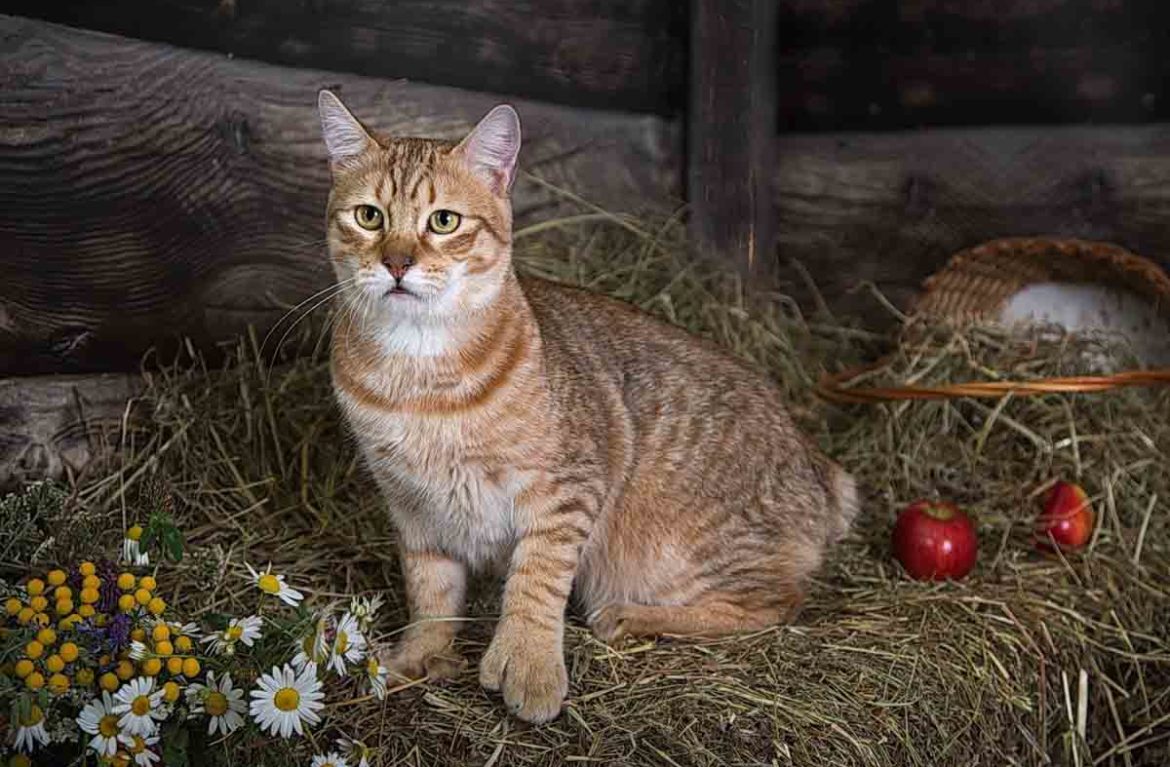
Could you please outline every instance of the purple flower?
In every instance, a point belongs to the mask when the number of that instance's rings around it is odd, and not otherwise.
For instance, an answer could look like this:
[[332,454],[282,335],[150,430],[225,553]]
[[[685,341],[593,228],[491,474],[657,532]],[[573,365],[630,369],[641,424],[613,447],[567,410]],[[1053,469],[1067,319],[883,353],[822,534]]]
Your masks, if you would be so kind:
[[106,628],[108,641],[112,651],[116,651],[128,646],[130,642],[131,620],[127,614],[121,613],[112,618],[108,623]]

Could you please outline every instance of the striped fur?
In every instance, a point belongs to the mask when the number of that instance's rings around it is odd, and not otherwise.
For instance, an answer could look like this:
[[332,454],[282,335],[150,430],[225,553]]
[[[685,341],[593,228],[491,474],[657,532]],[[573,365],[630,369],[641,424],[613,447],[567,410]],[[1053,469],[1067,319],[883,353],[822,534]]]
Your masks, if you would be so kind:
[[[845,534],[858,508],[854,481],[796,430],[774,384],[724,351],[621,303],[584,291],[515,276],[511,262],[511,218],[506,186],[478,176],[465,144],[374,137],[363,153],[336,159],[327,216],[330,251],[348,309],[335,326],[331,358],[336,395],[399,533],[413,623],[386,662],[398,676],[443,675],[459,667],[449,648],[461,613],[469,573],[498,572],[506,576],[500,622],[479,669],[484,686],[501,690],[509,709],[530,722],[556,717],[568,688],[562,653],[563,615],[571,592],[598,635],[608,641],[633,634],[722,634],[758,628],[791,617],[828,544]],[[463,214],[459,230],[439,237],[426,231],[426,218],[439,207]],[[386,229],[368,233],[354,223],[353,208],[374,203],[388,215]],[[386,294],[394,282],[382,262],[388,253],[414,261],[402,283],[412,294]]]

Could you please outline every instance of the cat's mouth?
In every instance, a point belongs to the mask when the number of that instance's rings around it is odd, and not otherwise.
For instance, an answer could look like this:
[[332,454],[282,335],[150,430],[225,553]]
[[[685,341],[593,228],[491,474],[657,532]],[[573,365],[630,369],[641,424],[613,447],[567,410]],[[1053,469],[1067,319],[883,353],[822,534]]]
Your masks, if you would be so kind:
[[397,286],[390,289],[385,292],[384,297],[388,297],[393,299],[398,298],[416,298],[417,296],[412,292],[401,286]]

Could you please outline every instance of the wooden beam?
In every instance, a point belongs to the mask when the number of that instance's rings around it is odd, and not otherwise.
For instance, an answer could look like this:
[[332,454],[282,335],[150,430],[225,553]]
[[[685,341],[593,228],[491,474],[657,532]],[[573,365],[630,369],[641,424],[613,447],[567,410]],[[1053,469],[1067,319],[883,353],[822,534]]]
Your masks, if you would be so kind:
[[123,418],[137,415],[133,402],[143,388],[142,376],[132,374],[101,374],[74,376],[43,376],[0,379],[0,478],[0,492],[10,491],[29,481],[77,477],[117,447],[117,437]]
[[[286,310],[332,281],[323,246],[323,212],[330,178],[315,105],[318,88],[331,87],[369,124],[390,134],[459,137],[501,98],[489,94],[262,64],[11,17],[0,17],[0,68],[4,73],[4,107],[0,112],[0,252],[4,252],[4,289],[0,295],[0,374],[131,369],[146,349],[157,346],[163,355],[184,335],[206,351],[254,323],[262,335]],[[520,166],[613,211],[629,211],[677,195],[679,158],[674,128],[655,117],[517,102],[525,137]],[[556,214],[556,198],[548,189],[520,178],[512,199],[518,224]]]
[[688,198],[692,239],[701,250],[720,255],[751,275],[773,270],[773,243],[770,210],[769,172],[776,121],[775,60],[775,3],[771,0],[691,0],[691,87],[687,120]]
[[330,0],[326,3],[289,0],[91,0],[47,4],[38,0],[8,0],[6,12],[142,39],[216,51],[290,66],[322,68],[393,79],[400,78],[580,106],[668,114],[682,109],[685,69],[686,4],[671,0],[628,0],[598,4],[595,0],[395,0]]

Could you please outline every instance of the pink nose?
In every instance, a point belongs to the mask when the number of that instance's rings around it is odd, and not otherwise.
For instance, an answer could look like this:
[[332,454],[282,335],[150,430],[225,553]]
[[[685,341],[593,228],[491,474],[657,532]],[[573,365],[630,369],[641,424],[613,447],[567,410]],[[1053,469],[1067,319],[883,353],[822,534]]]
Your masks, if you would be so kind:
[[382,259],[384,264],[392,276],[397,281],[401,281],[407,271],[414,263],[413,259],[409,256],[389,256]]

